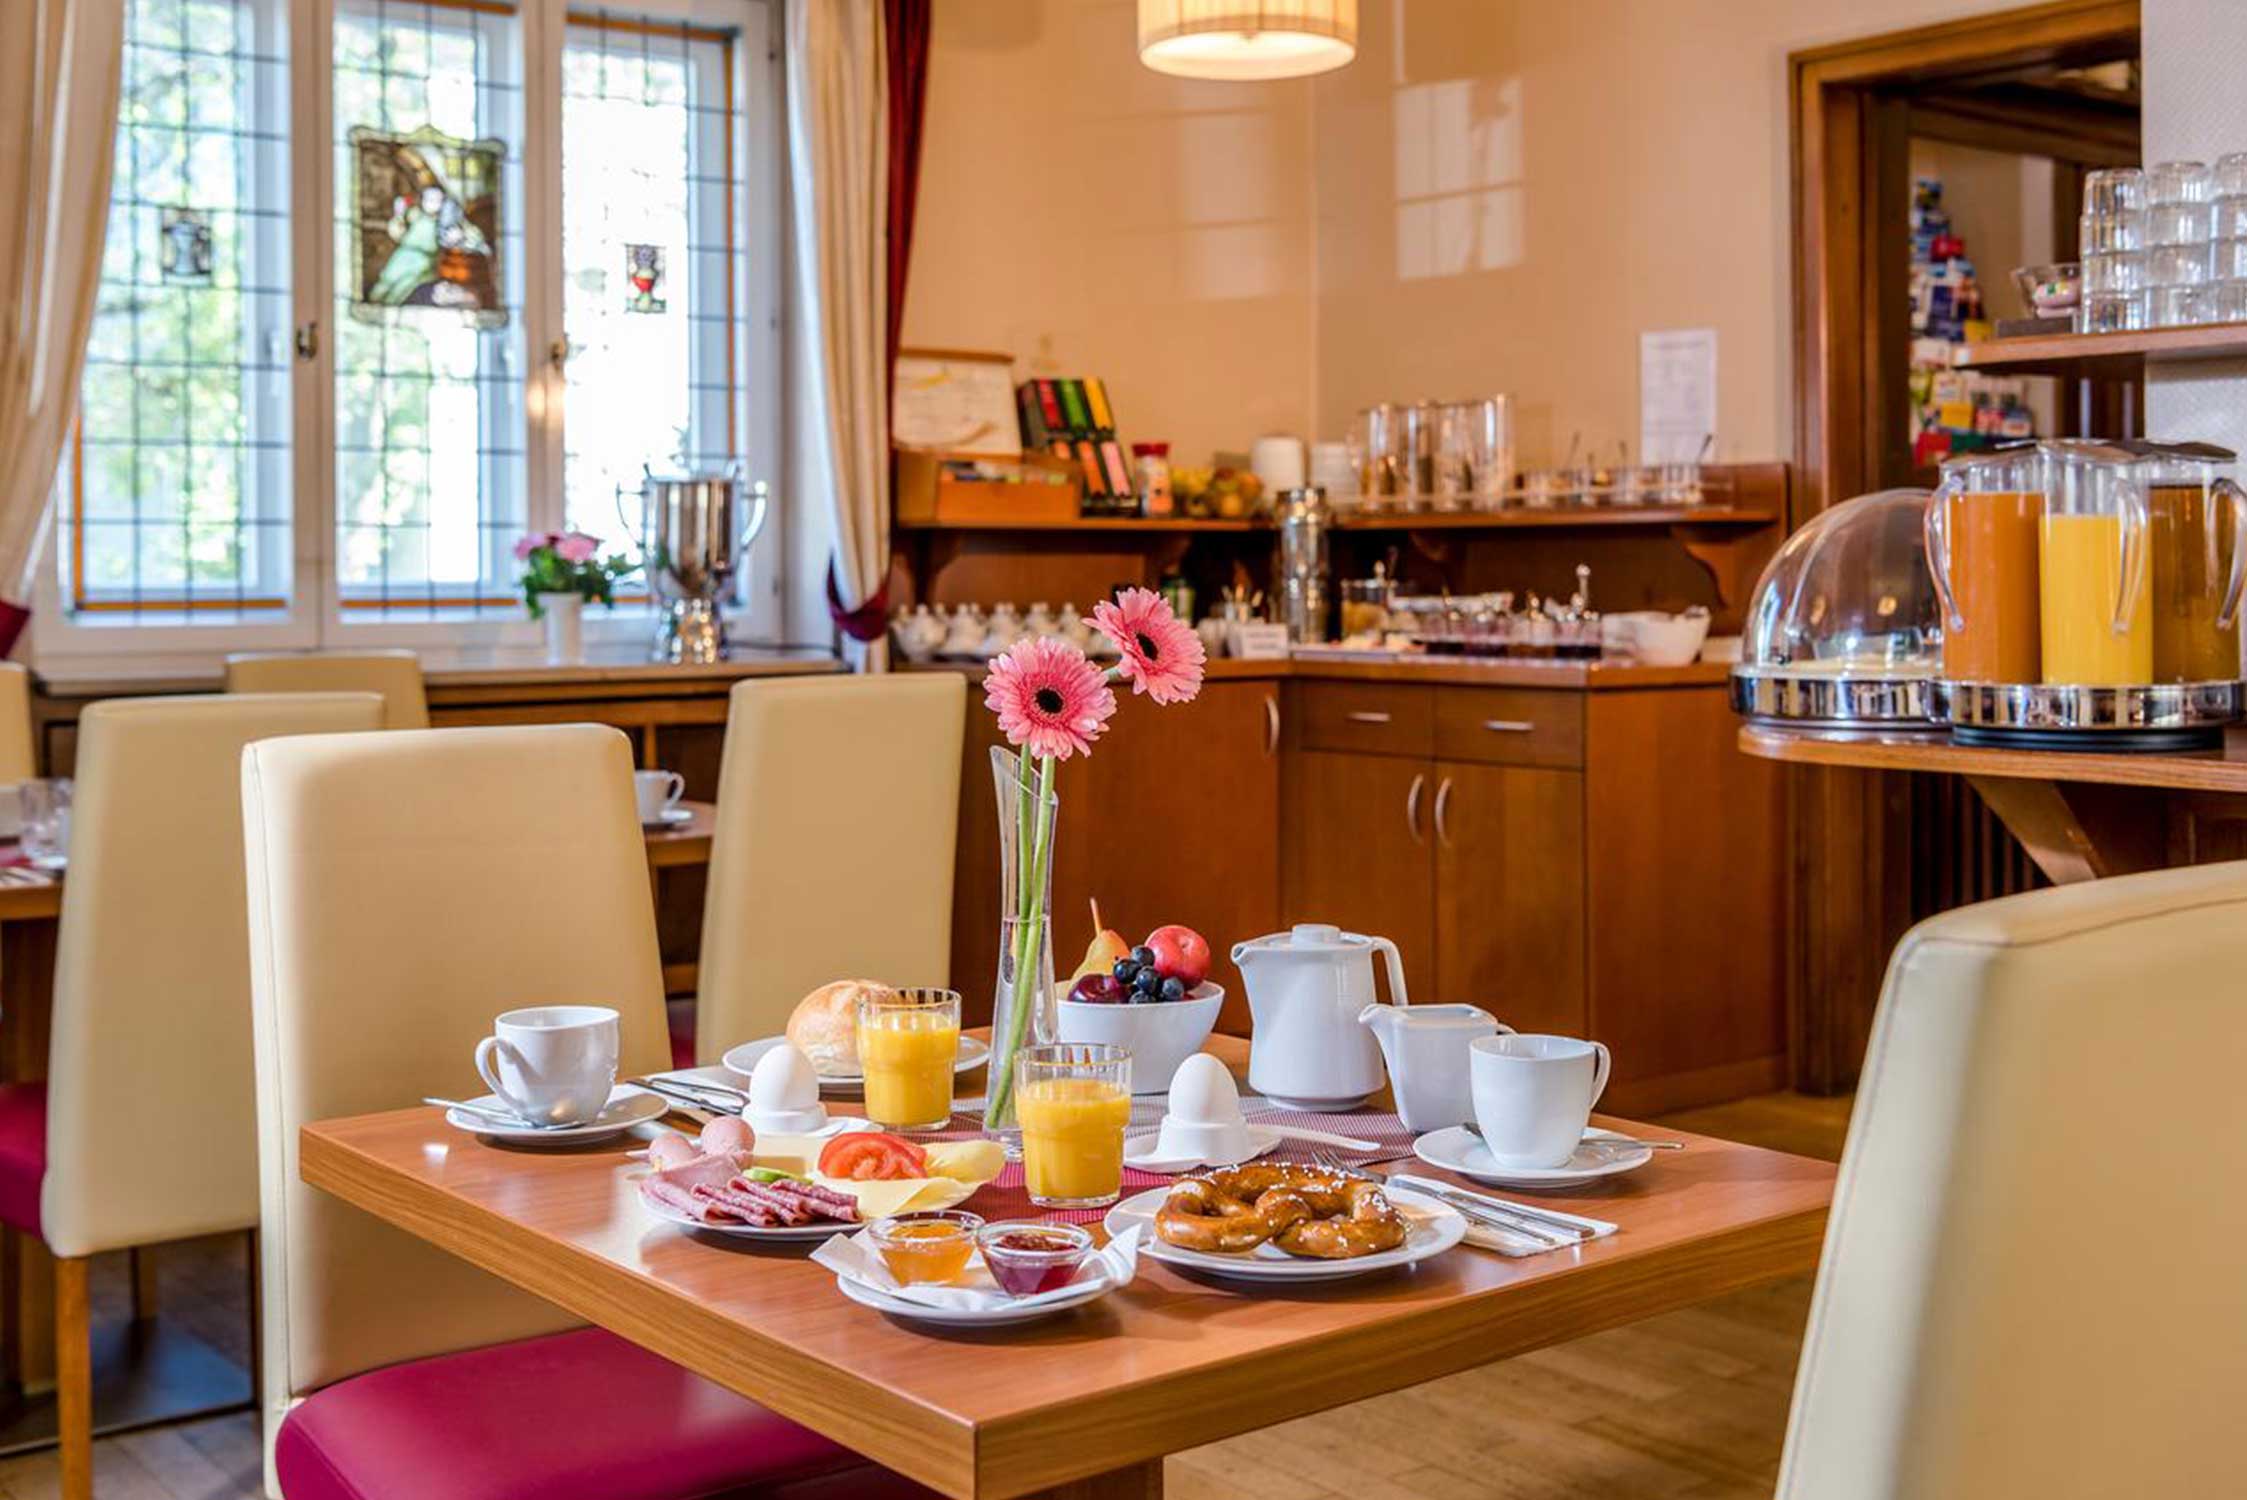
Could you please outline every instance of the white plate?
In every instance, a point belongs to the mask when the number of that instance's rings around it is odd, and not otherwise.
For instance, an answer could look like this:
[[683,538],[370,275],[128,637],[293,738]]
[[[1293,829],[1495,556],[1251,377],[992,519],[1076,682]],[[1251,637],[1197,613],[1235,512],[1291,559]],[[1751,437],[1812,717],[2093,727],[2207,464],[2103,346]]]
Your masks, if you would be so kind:
[[[446,1110],[445,1121],[456,1128],[488,1138],[516,1143],[583,1142],[617,1135],[634,1125],[663,1115],[670,1106],[661,1097],[632,1085],[616,1085],[600,1115],[584,1125],[561,1127],[503,1126],[456,1108]],[[463,1102],[507,1113],[512,1108],[493,1094],[485,1094]]]
[[655,819],[643,823],[643,828],[657,828],[682,826],[691,823],[694,815],[691,809],[679,807],[672,807],[661,810]]
[[[723,1055],[722,1062],[727,1070],[744,1078],[750,1075],[759,1059],[768,1051],[786,1041],[783,1035],[754,1040],[735,1046]],[[983,1064],[990,1054],[988,1044],[980,1039],[962,1035],[955,1063],[955,1073],[964,1073]],[[855,1087],[863,1083],[863,1073],[853,1072],[818,1075],[822,1086]]]
[[[1238,1164],[1213,1162],[1196,1158],[1180,1160],[1158,1158],[1152,1155],[1160,1139],[1160,1128],[1151,1132],[1127,1138],[1123,1158],[1125,1166],[1140,1170],[1167,1174],[1188,1172],[1208,1167]],[[1285,1138],[1279,1129],[1251,1123],[1247,1126],[1252,1148],[1245,1160],[1252,1160],[1273,1150]]]
[[1078,1307],[1106,1295],[1114,1286],[1104,1275],[1071,1290],[1072,1294],[1025,1306],[1001,1305],[978,1309],[934,1307],[900,1298],[858,1281],[837,1276],[837,1285],[847,1298],[869,1308],[904,1319],[958,1327],[994,1327],[1033,1321]]
[[1408,1265],[1446,1251],[1460,1242],[1469,1227],[1464,1217],[1434,1197],[1406,1189],[1388,1189],[1390,1200],[1408,1220],[1407,1242],[1396,1249],[1347,1260],[1327,1260],[1293,1256],[1268,1243],[1244,1253],[1230,1254],[1192,1251],[1163,1242],[1154,1232],[1154,1218],[1171,1189],[1159,1186],[1127,1198],[1109,1210],[1103,1225],[1111,1237],[1136,1224],[1144,1227],[1145,1239],[1142,1253],[1170,1265],[1240,1279],[1288,1282],[1337,1280]]
[[[1580,1146],[1567,1164],[1558,1168],[1510,1167],[1498,1163],[1485,1145],[1461,1125],[1423,1134],[1414,1141],[1414,1155],[1427,1163],[1489,1184],[1530,1188],[1575,1186],[1633,1170],[1651,1160],[1655,1152],[1646,1148],[1624,1150],[1600,1149],[1589,1144]],[[1629,1136],[1595,1127],[1585,1131],[1584,1142],[1612,1141],[1628,1142]]]
[[824,1219],[800,1226],[763,1227],[745,1224],[704,1222],[640,1195],[640,1201],[644,1209],[658,1219],[685,1229],[716,1235],[766,1241],[823,1241],[837,1233],[847,1233],[862,1226],[862,1222],[845,1223]]

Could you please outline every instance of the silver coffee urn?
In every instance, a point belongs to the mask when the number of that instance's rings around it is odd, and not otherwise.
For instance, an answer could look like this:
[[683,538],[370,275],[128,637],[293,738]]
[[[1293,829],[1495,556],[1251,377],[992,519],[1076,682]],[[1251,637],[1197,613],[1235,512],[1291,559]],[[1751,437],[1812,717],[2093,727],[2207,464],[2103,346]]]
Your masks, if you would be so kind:
[[1275,519],[1279,535],[1274,568],[1274,592],[1280,621],[1286,625],[1290,643],[1323,643],[1328,637],[1329,594],[1327,537],[1334,518],[1322,487],[1313,486],[1280,491],[1276,498]]
[[733,581],[765,521],[769,507],[768,487],[762,480],[745,486],[737,465],[720,472],[647,472],[643,480],[641,538],[649,587],[659,606],[658,628],[651,655],[657,662],[705,664],[723,660],[727,647],[722,608],[731,593]]

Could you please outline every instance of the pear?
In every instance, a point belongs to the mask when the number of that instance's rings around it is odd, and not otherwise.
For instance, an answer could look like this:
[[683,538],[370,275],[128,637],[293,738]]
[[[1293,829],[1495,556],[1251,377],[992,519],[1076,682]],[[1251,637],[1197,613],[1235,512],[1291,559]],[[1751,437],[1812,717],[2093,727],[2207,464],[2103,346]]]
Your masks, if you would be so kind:
[[1088,975],[1110,973],[1116,962],[1129,956],[1130,946],[1117,932],[1103,926],[1096,898],[1090,903],[1095,933],[1078,968],[1070,976],[1070,984]]

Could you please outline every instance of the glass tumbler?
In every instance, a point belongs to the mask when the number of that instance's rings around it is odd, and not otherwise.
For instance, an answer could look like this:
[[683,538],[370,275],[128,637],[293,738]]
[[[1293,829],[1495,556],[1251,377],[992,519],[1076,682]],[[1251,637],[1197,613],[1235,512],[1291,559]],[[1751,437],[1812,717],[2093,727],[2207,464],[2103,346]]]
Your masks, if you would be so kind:
[[2149,208],[2159,205],[2206,203],[2213,195],[2213,176],[2205,164],[2196,160],[2178,160],[2157,164],[2144,170],[2145,206]]
[[1021,1049],[1015,1059],[1017,1112],[1022,1132],[1022,1156],[1026,1187],[1032,1203],[1043,1208],[1091,1208],[1113,1203],[1120,1194],[1124,1137],[1131,1115],[1131,1052],[1125,1047],[1102,1043],[1052,1043]]
[[867,995],[860,1000],[857,1033],[866,1117],[878,1125],[900,1129],[937,1129],[949,1124],[953,1110],[953,1084],[960,1037],[961,999],[957,992],[946,989],[906,989],[885,996]]
[[68,778],[30,780],[22,783],[20,790],[21,816],[20,846],[25,856],[41,868],[59,868],[66,862],[69,850],[73,784]]
[[2084,178],[2082,211],[2086,216],[2103,215],[2141,210],[2147,205],[2146,173],[2139,168],[2111,168],[2091,172]]

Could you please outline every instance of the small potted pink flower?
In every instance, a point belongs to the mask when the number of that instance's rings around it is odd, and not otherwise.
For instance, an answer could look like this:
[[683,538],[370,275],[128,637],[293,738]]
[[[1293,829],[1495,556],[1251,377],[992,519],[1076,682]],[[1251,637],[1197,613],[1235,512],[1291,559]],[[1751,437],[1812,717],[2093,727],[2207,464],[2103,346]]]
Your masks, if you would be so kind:
[[582,660],[582,608],[588,600],[613,607],[615,584],[639,567],[621,553],[601,558],[599,538],[576,531],[525,534],[514,546],[514,557],[524,565],[519,583],[531,618],[545,621],[549,659],[560,664]]
[[1206,651],[1195,632],[1153,591],[1133,587],[1095,608],[1091,623],[1117,647],[1119,664],[1105,672],[1065,639],[1049,636],[1026,637],[990,663],[984,697],[1012,749],[991,750],[1001,832],[1002,928],[984,1119],[986,1130],[1005,1131],[1015,1126],[1014,1057],[1021,1047],[1054,1039],[1055,1020],[1049,913],[1054,832],[1058,803],[1053,787],[1056,763],[1076,755],[1089,755],[1117,709],[1111,681],[1129,681],[1134,691],[1165,707],[1192,701],[1203,683]]

